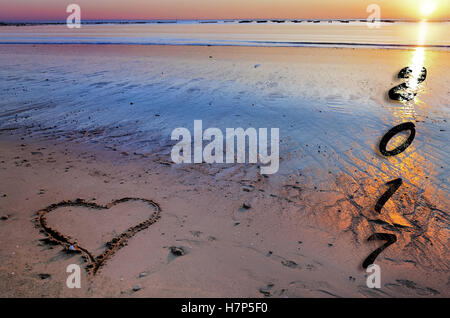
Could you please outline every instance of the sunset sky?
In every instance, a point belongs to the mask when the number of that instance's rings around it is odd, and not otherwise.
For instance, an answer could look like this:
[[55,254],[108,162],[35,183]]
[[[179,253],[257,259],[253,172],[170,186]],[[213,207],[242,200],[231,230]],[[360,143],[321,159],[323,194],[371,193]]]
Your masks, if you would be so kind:
[[73,3],[80,5],[82,12],[82,18],[87,20],[94,19],[218,19],[273,18],[286,18],[291,19],[314,18],[318,19],[337,18],[350,19],[355,18],[367,18],[366,8],[370,3],[378,4],[381,8],[381,19],[404,18],[416,19],[424,17],[421,8],[424,2],[435,2],[435,10],[427,18],[440,19],[450,19],[450,0],[70,0],[0,0],[0,21],[35,20],[65,20],[67,16],[66,9],[67,5]]

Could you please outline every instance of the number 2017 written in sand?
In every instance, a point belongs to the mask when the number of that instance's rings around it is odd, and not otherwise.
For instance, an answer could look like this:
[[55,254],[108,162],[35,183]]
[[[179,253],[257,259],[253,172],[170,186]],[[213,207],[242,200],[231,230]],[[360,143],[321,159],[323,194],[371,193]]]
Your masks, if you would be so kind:
[[[410,122],[406,122],[394,127],[385,134],[381,140],[379,146],[379,150],[382,155],[388,157],[397,155],[405,151],[412,143],[415,137],[416,132],[414,123]],[[362,265],[365,269],[372,265],[380,253],[385,249],[397,241],[396,235],[388,233],[375,233],[368,238],[367,241],[379,240],[386,241],[386,243],[371,253],[364,261]],[[393,88],[389,91],[389,98],[396,101],[409,101],[413,100],[417,93],[415,87],[408,82],[405,82]],[[390,188],[380,197],[375,206],[375,211],[381,214],[381,210],[386,202],[390,199],[403,183],[401,178],[393,180],[386,183]],[[402,144],[391,150],[387,150],[387,146],[392,137],[404,131],[409,131],[410,135]],[[398,78],[410,79],[412,77],[413,71],[410,67],[405,67],[398,73]],[[421,83],[427,78],[427,71],[425,67],[422,67],[418,76],[413,79],[417,84]]]

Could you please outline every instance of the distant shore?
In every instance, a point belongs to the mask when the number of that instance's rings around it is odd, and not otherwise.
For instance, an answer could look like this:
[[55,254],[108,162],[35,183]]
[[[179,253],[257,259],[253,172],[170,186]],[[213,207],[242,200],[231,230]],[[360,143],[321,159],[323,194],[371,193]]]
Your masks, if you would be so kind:
[[[158,23],[162,24],[169,23],[180,23],[184,24],[188,23],[192,24],[199,23],[199,24],[204,23],[327,23],[338,22],[342,23],[357,22],[362,22],[367,23],[367,19],[361,19],[359,19],[212,19],[204,20],[206,19],[192,20],[82,20],[81,23],[86,25],[95,24],[149,24]],[[0,26],[22,26],[45,25],[59,25],[66,24],[66,21],[0,21]],[[421,19],[380,19],[380,23],[397,23],[401,22],[410,23],[416,23],[422,21]],[[427,22],[438,23],[443,23],[450,22],[450,20],[434,19],[427,19]]]

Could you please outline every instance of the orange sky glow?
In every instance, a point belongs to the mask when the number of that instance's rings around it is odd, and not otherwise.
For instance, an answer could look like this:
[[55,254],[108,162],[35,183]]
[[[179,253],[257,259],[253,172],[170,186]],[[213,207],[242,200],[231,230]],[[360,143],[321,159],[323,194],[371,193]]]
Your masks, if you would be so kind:
[[381,19],[416,19],[425,18],[423,7],[425,2],[433,2],[433,13],[427,14],[427,18],[449,20],[450,16],[449,0],[309,0],[125,0],[0,0],[0,20],[65,20],[67,16],[66,9],[67,5],[74,3],[80,5],[82,12],[82,19],[88,20],[129,19],[247,19],[254,18],[270,19],[274,18],[285,19],[357,19],[366,18],[370,15],[365,11],[368,5],[373,3],[381,6]]

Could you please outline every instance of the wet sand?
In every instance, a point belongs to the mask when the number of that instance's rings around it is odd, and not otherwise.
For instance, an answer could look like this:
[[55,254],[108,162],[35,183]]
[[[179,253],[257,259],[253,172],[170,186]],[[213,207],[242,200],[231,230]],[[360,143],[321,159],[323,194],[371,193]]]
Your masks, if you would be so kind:
[[[204,166],[176,171],[151,158],[143,159],[139,156],[126,156],[113,151],[95,152],[81,144],[62,145],[40,144],[16,140],[5,140],[2,136],[1,170],[2,186],[2,214],[9,217],[0,223],[2,244],[0,269],[2,282],[0,292],[3,297],[298,297],[373,297],[448,296],[446,271],[435,269],[424,269],[409,257],[413,257],[393,246],[382,254],[376,262],[382,269],[382,290],[371,290],[365,286],[365,272],[361,267],[361,261],[378,245],[365,243],[355,244],[352,232],[339,232],[310,221],[292,201],[299,199],[270,187],[264,179],[257,179],[237,168],[222,172],[220,177],[195,170],[211,170]],[[78,254],[68,254],[58,245],[47,244],[34,221],[39,210],[62,200],[81,198],[92,203],[105,205],[124,196],[154,200],[161,206],[161,218],[146,230],[140,232],[110,258],[95,277],[82,272],[82,287],[79,291],[65,287],[66,267],[70,264],[79,264],[83,269],[86,264]],[[125,205],[100,213],[91,209],[59,209],[48,220],[51,226],[76,239],[95,254],[102,253],[105,243],[134,222],[140,223],[150,211],[145,211],[145,207]],[[306,190],[308,196],[324,202],[323,193]],[[173,246],[182,248],[186,254],[177,257],[169,250]],[[338,220],[332,216],[323,216],[329,222]],[[136,292],[132,290],[137,284],[142,289]]]
[[[429,75],[417,100],[411,104],[390,103],[386,98],[387,91],[400,82],[393,76],[414,57],[414,50],[369,50],[300,48],[140,47],[130,46],[0,46],[1,75],[0,152],[0,214],[7,217],[0,221],[0,253],[1,296],[25,296],[230,297],[234,296],[329,297],[448,296],[448,154],[448,51],[426,51],[425,61]],[[161,208],[161,219],[129,239],[127,246],[118,250],[92,279],[84,272],[82,290],[71,290],[65,287],[66,265],[73,263],[85,265],[79,254],[65,254],[60,246],[47,244],[35,223],[36,213],[49,205],[78,198],[101,205],[126,197],[154,200]],[[193,119],[203,119],[209,127],[280,127],[281,168],[279,174],[264,177],[255,165],[173,165],[170,159],[170,131],[177,127],[191,127]],[[77,239],[96,255],[104,250],[103,244],[129,227],[146,219],[146,207],[124,203],[124,215],[120,206],[109,214],[92,215],[92,209],[64,208],[47,217],[51,226]],[[377,154],[376,147],[382,135],[396,124],[407,120],[415,120],[418,133],[413,145],[403,154],[388,160]],[[381,242],[365,242],[375,232],[396,233],[398,241],[379,256],[376,262],[382,269],[382,290],[367,289],[361,263]],[[386,204],[380,216],[373,211],[376,201],[387,188],[383,183],[399,177],[403,178],[404,185]],[[176,256],[169,249],[182,246],[186,255]],[[138,284],[141,289],[134,293],[131,288]]]

